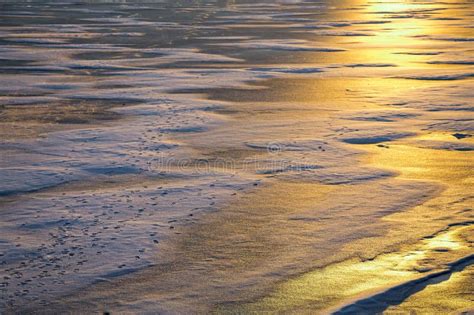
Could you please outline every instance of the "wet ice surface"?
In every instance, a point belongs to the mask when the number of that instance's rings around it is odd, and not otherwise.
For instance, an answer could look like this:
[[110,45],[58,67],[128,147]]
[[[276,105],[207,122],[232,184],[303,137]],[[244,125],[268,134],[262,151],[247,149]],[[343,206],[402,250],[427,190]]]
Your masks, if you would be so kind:
[[[26,3],[0,4],[0,99],[2,132],[16,131],[1,139],[1,223],[2,306],[7,307],[34,307],[92,283],[158,263],[155,258],[163,241],[179,236],[174,227],[193,225],[203,214],[215,212],[235,196],[269,180],[300,181],[333,185],[369,186],[381,193],[372,196],[384,208],[363,216],[366,223],[417,204],[438,191],[433,184],[391,182],[397,171],[362,165],[363,153],[357,146],[371,145],[390,150],[391,142],[404,141],[416,147],[457,152],[473,151],[472,98],[473,94],[472,2],[399,3],[343,1],[219,2],[162,2],[152,3],[102,4]],[[52,122],[67,125],[62,130],[40,134],[37,116],[21,118],[22,113],[53,104],[66,107],[99,104],[120,117],[115,120],[88,120],[96,114],[90,112],[81,125],[75,116]],[[353,195],[327,207],[340,214],[363,206],[364,196]],[[470,211],[455,210],[448,218],[439,219],[432,229],[469,218]],[[254,277],[274,272],[284,278],[296,271],[276,265]],[[351,233],[353,239],[363,238],[383,231],[363,231],[358,228]],[[306,214],[293,221],[302,222],[322,220]],[[331,247],[331,229],[341,226],[328,224],[326,246]],[[231,167],[222,167],[218,160],[231,161]],[[34,136],[15,137],[15,132],[25,132]],[[3,114],[15,109],[20,117]],[[302,266],[310,267],[310,262],[300,260]],[[311,235],[301,237],[310,243]]]

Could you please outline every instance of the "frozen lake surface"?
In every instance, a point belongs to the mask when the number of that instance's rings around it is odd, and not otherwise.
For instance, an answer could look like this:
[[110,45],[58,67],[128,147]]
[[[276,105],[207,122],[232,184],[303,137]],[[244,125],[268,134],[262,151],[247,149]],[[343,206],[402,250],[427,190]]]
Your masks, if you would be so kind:
[[474,310],[473,262],[474,106],[474,3],[470,1],[290,1],[163,1],[66,1],[0,2],[0,311],[7,313],[57,312],[192,313],[312,312],[371,313],[441,313]]

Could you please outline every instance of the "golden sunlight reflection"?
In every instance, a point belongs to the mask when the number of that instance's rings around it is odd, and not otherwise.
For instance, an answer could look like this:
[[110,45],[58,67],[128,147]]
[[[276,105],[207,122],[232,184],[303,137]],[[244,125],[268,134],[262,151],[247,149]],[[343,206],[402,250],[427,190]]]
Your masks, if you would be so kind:
[[[405,18],[401,15],[406,15],[415,14],[417,9],[432,8],[429,4],[419,4],[411,2],[396,3],[392,1],[370,2],[365,12],[360,13],[359,19],[366,20],[381,20],[389,23],[364,25],[364,29],[368,30],[374,36],[365,36],[358,38],[358,42],[354,44],[358,49],[353,51],[356,55],[362,55],[367,61],[376,62],[385,62],[394,64],[398,67],[423,67],[423,63],[419,62],[427,57],[403,54],[403,52],[421,49],[425,51],[430,48],[422,38],[416,37],[425,34],[431,34],[436,31],[436,21],[428,19],[416,18]],[[436,46],[430,47],[436,50]]]
[[418,3],[411,1],[406,1],[400,0],[402,1],[384,0],[379,0],[377,1],[369,1],[367,7],[369,11],[374,12],[389,14],[399,13],[402,12],[407,13],[414,9],[417,9],[425,7],[426,3]]
[[[334,310],[342,306],[343,301],[369,296],[386,289],[448,268],[448,264],[472,253],[472,248],[465,235],[474,233],[473,225],[455,226],[411,245],[403,246],[390,254],[382,254],[369,260],[353,259],[312,271],[283,282],[261,299],[231,307],[222,306],[219,311],[254,313],[266,311],[275,312],[312,312]],[[440,195],[429,201],[402,212],[386,216],[381,220],[401,226],[398,230],[389,231],[382,237],[375,237],[370,241],[383,243],[383,239],[400,239],[404,233],[422,237],[424,228],[434,219],[446,216],[444,205],[458,202],[458,198],[469,190],[472,184],[474,159],[470,152],[442,150],[418,147],[416,141],[453,141],[453,135],[446,133],[421,133],[416,137],[381,146],[371,145],[357,146],[369,152],[368,164],[379,169],[386,169],[397,173],[399,179],[410,181],[431,181],[440,186]],[[349,39],[334,38],[325,40],[335,45],[343,43],[351,47],[351,52],[339,54],[339,62],[385,63],[393,65],[395,69],[390,69],[391,73],[403,73],[416,70],[431,69],[441,70],[448,69],[447,65],[434,66],[427,63],[445,43],[428,41],[422,36],[442,34],[438,21],[425,16],[439,9],[442,4],[410,2],[379,1],[369,2],[363,11],[345,12],[341,17],[348,20],[382,20],[388,23],[369,23],[363,26],[355,26],[356,30],[372,34]],[[304,97],[305,102],[318,101],[317,106],[321,108],[321,100],[325,100],[327,91],[338,91],[330,96],[333,100],[342,99],[341,107],[356,109],[349,101],[347,95],[336,89],[341,83],[332,77],[323,83],[329,87],[320,90],[321,80],[308,80],[306,86],[299,82],[293,86],[285,82],[287,88],[275,87],[276,81],[270,81],[268,90],[243,92],[234,99],[254,100],[257,93],[273,100],[299,100]],[[365,81],[359,78],[358,83],[381,94],[392,95],[394,88],[407,91],[432,85],[443,85],[438,82],[414,81],[380,78]],[[360,91],[364,88],[344,84],[349,90]],[[370,74],[379,72],[383,78],[385,70],[375,69]],[[340,76],[355,74],[341,69]],[[468,202],[459,203],[459,208],[468,207]],[[373,105],[365,107],[373,110],[378,108]],[[468,306],[464,299],[459,305]],[[247,93],[256,95],[247,97]],[[436,309],[427,309],[432,313]]]
[[[445,231],[436,234],[410,246],[406,246],[391,254],[380,255],[370,260],[350,260],[310,272],[285,282],[267,296],[255,302],[242,305],[238,310],[244,312],[276,311],[280,312],[303,311],[308,312],[334,310],[342,306],[340,302],[350,298],[372,295],[387,288],[422,277],[431,272],[438,272],[446,268],[447,264],[472,254],[472,247],[469,240],[474,236],[474,225],[466,223],[466,225],[454,226]],[[448,187],[439,197],[408,211],[387,216],[384,220],[405,224],[418,222],[421,230],[423,216],[430,216],[430,220],[443,214],[444,209],[436,209],[438,205],[448,204],[457,200],[457,195],[462,191],[469,190],[469,181],[473,176],[474,157],[467,152],[451,152],[429,149],[422,149],[407,145],[411,142],[407,139],[406,144],[392,144],[388,148],[368,145],[364,148],[371,152],[369,164],[382,168],[394,170],[400,173],[400,177],[412,180],[428,179],[442,183]],[[400,236],[391,231],[384,238],[396,238]],[[458,304],[466,307],[470,304],[465,300],[458,300]],[[402,229],[397,233],[408,233]],[[434,308],[427,311],[434,312]]]
[[[468,232],[472,234],[474,230],[473,226],[463,226],[454,228],[438,234],[431,238],[426,239],[404,251],[385,255],[380,255],[372,260],[364,261],[351,260],[314,271],[281,284],[277,289],[268,296],[255,302],[244,305],[238,310],[245,313],[267,311],[290,312],[296,310],[307,312],[311,311],[336,310],[338,305],[341,301],[350,297],[368,295],[384,290],[388,286],[392,286],[421,277],[433,270],[437,271],[445,266],[440,265],[441,262],[448,263],[469,254],[471,249],[461,235]],[[443,250],[439,247],[443,245]],[[449,251],[449,256],[445,253]]]
[[418,314],[432,314],[434,309],[438,313],[448,314],[465,313],[467,314],[472,311],[472,292],[474,292],[474,281],[471,280],[474,278],[474,266],[471,265],[461,272],[454,273],[446,281],[429,285],[423,290],[415,294],[396,307],[390,307],[383,313],[396,315],[416,312]]

